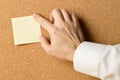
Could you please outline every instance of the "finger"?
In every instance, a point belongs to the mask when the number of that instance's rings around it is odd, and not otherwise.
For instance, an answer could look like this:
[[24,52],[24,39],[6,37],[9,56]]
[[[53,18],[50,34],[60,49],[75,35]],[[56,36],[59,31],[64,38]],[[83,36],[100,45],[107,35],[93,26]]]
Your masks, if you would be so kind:
[[79,27],[75,29],[77,29],[77,32],[79,36],[80,41],[84,41],[85,39],[81,26],[76,26]]
[[78,24],[80,26],[75,26],[78,27],[77,30],[79,37],[80,35],[80,40],[83,41],[85,40],[85,37],[84,37],[82,29],[79,23],[79,21],[77,17],[74,13],[70,14],[72,15],[72,19],[74,23],[74,24]]
[[70,13],[66,10],[64,9],[61,10],[63,15],[66,22],[71,22],[72,21]]
[[42,36],[40,36],[41,45],[46,52],[48,52],[48,51],[50,48],[50,44],[46,38]]
[[51,17],[53,17],[55,22],[58,21],[59,22],[64,20],[62,13],[59,9],[54,9],[51,13]]
[[72,21],[76,23],[79,23],[77,16],[74,14],[76,13],[72,13],[71,15],[72,17]]
[[42,27],[50,33],[52,31],[53,27],[52,28],[53,25],[45,19],[39,15],[38,14],[34,14],[33,16],[38,23],[42,25]]
[[80,35],[80,40],[83,41],[85,40],[85,37],[84,37],[82,29],[80,28],[78,31],[79,37]]

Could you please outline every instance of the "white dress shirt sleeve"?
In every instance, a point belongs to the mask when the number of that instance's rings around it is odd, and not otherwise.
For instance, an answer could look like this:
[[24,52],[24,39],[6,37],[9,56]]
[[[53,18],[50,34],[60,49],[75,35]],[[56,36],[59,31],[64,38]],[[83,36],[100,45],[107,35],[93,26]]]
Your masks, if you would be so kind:
[[88,42],[84,42],[80,44],[77,48],[74,55],[73,61],[73,65],[75,70],[89,75],[99,78],[103,80],[120,80],[120,45],[110,46],[112,45],[106,45],[94,43]]

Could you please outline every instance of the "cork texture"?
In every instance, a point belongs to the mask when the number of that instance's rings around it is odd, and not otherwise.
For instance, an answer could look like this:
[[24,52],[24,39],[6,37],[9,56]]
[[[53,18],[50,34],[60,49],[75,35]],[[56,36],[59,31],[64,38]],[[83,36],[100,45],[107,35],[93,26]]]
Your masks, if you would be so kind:
[[[110,44],[115,44],[120,43],[120,15],[120,0],[0,0],[0,80],[100,80],[93,77],[77,72],[74,71],[72,63],[66,61],[60,60],[49,55],[47,55],[40,45],[40,43],[39,43],[17,46],[14,45],[13,34],[12,29],[11,18],[31,15],[36,12],[39,13],[46,18],[50,17],[49,16],[49,13],[55,8],[60,8],[60,9],[64,8],[71,12],[74,12],[79,16],[82,28],[85,34],[86,40],[95,42],[99,43]],[[48,36],[47,32],[43,29],[43,35]]]

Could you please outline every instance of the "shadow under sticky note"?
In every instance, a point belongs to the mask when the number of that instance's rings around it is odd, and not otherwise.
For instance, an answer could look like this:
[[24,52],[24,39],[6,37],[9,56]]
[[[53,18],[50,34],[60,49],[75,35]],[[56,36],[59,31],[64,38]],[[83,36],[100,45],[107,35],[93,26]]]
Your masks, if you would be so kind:
[[41,35],[41,31],[40,24],[35,21],[33,17],[34,16],[28,16],[24,17],[12,18],[12,24],[14,39],[14,44],[16,45],[25,44],[37,42],[40,42],[39,37]]

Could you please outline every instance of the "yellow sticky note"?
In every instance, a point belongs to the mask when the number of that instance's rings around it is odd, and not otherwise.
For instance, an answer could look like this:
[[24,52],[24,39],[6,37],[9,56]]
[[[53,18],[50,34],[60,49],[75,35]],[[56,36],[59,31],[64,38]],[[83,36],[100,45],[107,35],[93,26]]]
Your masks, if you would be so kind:
[[28,16],[24,17],[12,18],[12,24],[14,39],[14,44],[16,45],[25,44],[37,42],[40,42],[39,38],[41,34],[41,31],[40,24],[35,21],[33,17],[34,16]]

